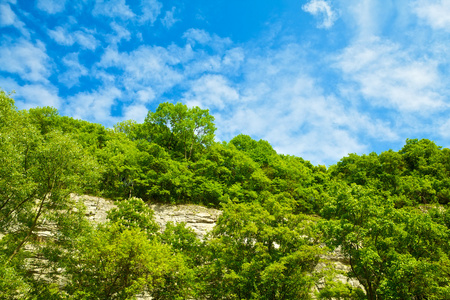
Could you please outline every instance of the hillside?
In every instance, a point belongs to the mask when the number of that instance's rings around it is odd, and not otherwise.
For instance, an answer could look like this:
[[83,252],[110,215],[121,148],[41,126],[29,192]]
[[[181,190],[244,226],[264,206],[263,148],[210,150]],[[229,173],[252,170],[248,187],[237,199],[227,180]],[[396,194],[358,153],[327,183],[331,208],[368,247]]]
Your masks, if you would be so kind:
[[[448,208],[450,196],[450,151],[426,139],[408,139],[401,150],[364,155],[350,154],[331,167],[315,166],[299,157],[277,154],[268,141],[256,141],[242,133],[228,142],[216,143],[214,117],[206,110],[181,104],[162,103],[155,112],[149,111],[145,122],[124,121],[109,129],[101,125],[59,115],[56,109],[49,107],[18,111],[9,95],[0,93],[0,299],[129,299],[138,294],[147,293],[155,299],[307,299],[313,296],[322,299],[450,299],[450,260],[450,214]],[[166,204],[198,204],[223,211],[206,239],[199,239],[195,232],[182,224],[168,223],[162,231],[153,211]],[[89,209],[68,196],[73,193],[112,198],[116,207],[107,214],[104,222],[97,224],[89,221]],[[335,279],[342,275],[337,268],[324,266],[324,258],[337,248],[350,266],[345,275],[360,284],[360,288]],[[37,255],[48,261],[51,271],[43,278],[34,276],[26,267],[27,258]],[[47,223],[53,223],[59,233],[44,239],[36,233]],[[320,285],[321,291],[312,296],[311,289]],[[65,278],[64,284],[57,284],[61,275]]]

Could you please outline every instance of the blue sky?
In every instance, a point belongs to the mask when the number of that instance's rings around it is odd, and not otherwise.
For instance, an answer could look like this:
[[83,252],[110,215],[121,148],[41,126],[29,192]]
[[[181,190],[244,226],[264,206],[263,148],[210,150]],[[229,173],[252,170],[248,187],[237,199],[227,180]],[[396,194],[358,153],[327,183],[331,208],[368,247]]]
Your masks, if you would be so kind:
[[21,109],[39,106],[54,106],[62,114],[110,126],[130,118],[142,123],[149,109],[154,111],[160,102],[171,101],[206,108],[216,117],[217,140],[226,141],[241,133],[269,141],[279,153],[300,156],[314,164],[333,164],[349,153],[366,154],[390,149],[399,150],[408,138],[427,138],[446,148],[450,146],[450,95],[449,91],[450,35],[450,1],[441,0],[269,0],[131,0],[0,0],[0,87],[8,92],[15,90],[16,105]]

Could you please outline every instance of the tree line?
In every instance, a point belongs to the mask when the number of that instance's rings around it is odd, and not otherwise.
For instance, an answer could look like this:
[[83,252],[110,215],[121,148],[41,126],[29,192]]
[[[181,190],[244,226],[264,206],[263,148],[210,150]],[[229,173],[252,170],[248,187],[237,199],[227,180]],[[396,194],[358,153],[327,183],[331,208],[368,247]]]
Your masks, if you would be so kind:
[[[242,133],[227,142],[216,143],[214,117],[206,110],[181,104],[163,103],[141,123],[130,120],[118,123],[111,130],[101,125],[60,115],[56,109],[47,107],[18,110],[11,96],[0,90],[0,299],[130,299],[144,292],[156,299],[310,299],[314,286],[321,286],[314,296],[320,299],[450,299],[450,272],[449,249],[450,150],[425,139],[409,139],[400,151],[393,150],[365,155],[349,154],[331,167],[315,166],[300,157],[278,154],[267,141],[257,141]],[[169,224],[161,233],[148,206],[149,201],[173,204],[192,203],[221,209],[223,213],[214,229],[205,240],[199,240],[193,232],[182,224]],[[82,203],[73,202],[68,195],[73,192],[107,197],[116,200],[117,208],[108,212],[108,222],[96,226],[87,220]],[[316,268],[333,249],[341,250],[352,270],[345,275],[358,280],[363,289],[333,279],[339,271],[329,267]],[[30,273],[30,259],[36,255],[47,260],[45,278]],[[43,242],[36,234],[39,228],[50,223],[57,227],[57,233]]]

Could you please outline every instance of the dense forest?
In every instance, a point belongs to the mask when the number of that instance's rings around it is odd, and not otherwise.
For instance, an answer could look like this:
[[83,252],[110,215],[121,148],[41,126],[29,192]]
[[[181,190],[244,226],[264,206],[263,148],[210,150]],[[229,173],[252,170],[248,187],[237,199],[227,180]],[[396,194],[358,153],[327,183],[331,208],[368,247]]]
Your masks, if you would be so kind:
[[[181,104],[161,103],[155,112],[150,111],[142,124],[130,120],[118,123],[111,130],[101,125],[60,115],[56,109],[49,107],[18,110],[11,96],[0,90],[0,299],[130,299],[144,292],[156,299],[340,299],[450,299],[450,213],[448,209],[450,198],[450,151],[426,139],[408,139],[401,150],[364,155],[350,154],[331,166],[315,166],[299,157],[278,154],[268,142],[240,134],[228,142],[216,142],[214,117],[206,110]],[[192,203],[221,209],[223,213],[205,240],[199,240],[193,231],[181,224],[168,224],[161,233],[148,204],[155,202],[173,204]],[[83,204],[70,200],[69,193],[96,195],[113,199],[118,206],[108,213],[108,223],[94,225],[86,219]],[[347,276],[359,280],[361,289],[333,279],[337,271],[332,268],[315,268],[335,248],[343,252],[351,267]],[[30,257],[38,255],[46,259],[52,271],[45,278],[32,276],[26,266]],[[36,236],[36,231],[44,221],[56,224],[59,233],[44,241]],[[311,289],[320,281],[323,287],[315,294]]]

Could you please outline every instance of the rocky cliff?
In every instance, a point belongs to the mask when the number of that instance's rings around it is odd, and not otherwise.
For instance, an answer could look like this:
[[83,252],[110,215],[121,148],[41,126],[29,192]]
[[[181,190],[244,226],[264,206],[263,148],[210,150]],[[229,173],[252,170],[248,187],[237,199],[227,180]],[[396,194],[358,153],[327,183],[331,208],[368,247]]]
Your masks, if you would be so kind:
[[[177,205],[155,204],[149,204],[150,208],[154,211],[155,220],[159,225],[162,231],[164,230],[166,223],[171,222],[177,223],[184,222],[188,227],[192,228],[200,239],[204,239],[206,234],[212,230],[221,214],[220,210],[205,207],[197,205]],[[76,201],[82,201],[86,208],[86,217],[94,223],[102,223],[107,221],[107,212],[116,206],[112,200],[92,196],[71,194],[71,198]],[[329,266],[339,272],[333,280],[348,283],[352,286],[362,288],[357,280],[349,278],[344,274],[350,270],[349,262],[339,250],[322,257],[323,261],[319,263],[316,269],[318,271]],[[30,267],[37,276],[45,276],[46,268],[45,270],[46,263],[37,258],[30,263]],[[36,234],[44,239],[53,236],[55,228],[52,224],[44,224]],[[316,285],[316,291],[321,289],[324,284],[323,280]],[[148,299],[143,294],[137,299]]]

